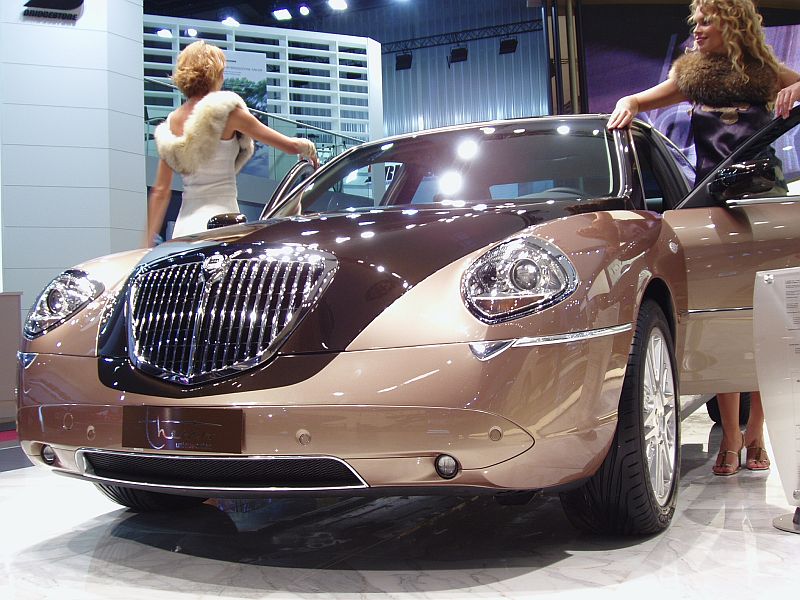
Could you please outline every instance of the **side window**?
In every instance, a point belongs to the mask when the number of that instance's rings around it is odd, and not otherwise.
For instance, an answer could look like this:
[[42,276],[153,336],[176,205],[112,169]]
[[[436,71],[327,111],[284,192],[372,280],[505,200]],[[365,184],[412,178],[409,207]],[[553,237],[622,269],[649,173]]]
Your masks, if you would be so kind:
[[553,179],[548,179],[533,182],[514,183],[491,185],[489,187],[491,198],[495,200],[507,199],[511,200],[545,192],[557,186]]
[[357,208],[375,206],[380,204],[392,183],[399,178],[403,164],[394,162],[367,164],[349,172],[342,178],[334,182],[323,192],[315,197],[312,203],[304,205],[303,212],[307,213],[345,210],[349,208]]
[[694,170],[682,154],[667,141],[656,131],[649,132],[653,139],[636,130],[633,134],[636,154],[639,163],[645,200],[647,209],[652,211],[661,212],[675,208],[685,197],[694,178]]
[[642,185],[643,194],[647,210],[658,212],[662,212],[668,208],[665,204],[665,195],[664,190],[653,166],[651,154],[651,150],[646,140],[640,134],[634,137],[637,159]]
[[428,173],[423,176],[411,200],[411,204],[428,204],[435,201],[439,192],[439,187],[438,178],[432,174]]
[[663,145],[677,166],[681,176],[689,189],[695,186],[696,173],[694,167],[684,154],[667,139]]

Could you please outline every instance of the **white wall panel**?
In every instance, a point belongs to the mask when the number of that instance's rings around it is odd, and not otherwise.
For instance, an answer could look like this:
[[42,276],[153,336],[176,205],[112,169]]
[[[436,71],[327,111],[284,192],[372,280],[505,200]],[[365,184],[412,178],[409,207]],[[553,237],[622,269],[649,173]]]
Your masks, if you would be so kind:
[[108,75],[104,71],[88,69],[68,69],[57,66],[47,66],[10,63],[6,63],[2,73],[3,79],[0,84],[3,90],[3,103],[75,107],[108,108]]
[[108,72],[108,79],[103,90],[107,95],[107,106],[110,110],[136,116],[144,120],[144,110],[141,98],[143,94],[143,87],[142,72],[140,71],[134,75],[127,75],[114,72]]
[[80,18],[74,23],[23,18],[24,0],[0,1],[0,130],[7,132],[0,140],[0,230],[2,234],[3,291],[22,291],[24,312],[44,285],[58,272],[90,258],[141,245],[146,216],[142,92],[142,0],[85,0]]
[[[108,64],[112,65],[117,64],[124,64],[125,57],[129,56],[135,52],[141,55],[142,49],[142,40],[133,40],[129,38],[110,34],[107,38],[107,48]],[[140,80],[143,72],[141,64],[133,71],[122,72],[119,74],[135,77]]]
[[[4,227],[101,227],[108,224],[111,218],[111,206],[109,202],[109,192],[107,188],[60,187],[44,187],[29,185],[22,186],[8,186],[3,190],[2,219]],[[132,203],[129,197],[127,203]]]
[[109,252],[112,253],[127,251],[132,248],[141,247],[145,236],[142,230],[138,231],[127,229],[121,229],[113,228],[109,230]]
[[[107,110],[94,108],[11,104],[5,104],[1,116],[4,135],[4,144],[39,146],[74,146],[78,143],[85,147],[108,147],[109,131],[109,119]],[[134,120],[138,129],[136,137],[130,140],[119,139],[114,141],[124,141],[134,151],[141,148],[141,120],[135,117],[129,117]]]
[[[27,65],[50,66],[56,65],[62,68],[73,68],[94,69],[104,71],[107,64],[107,33],[100,31],[82,31],[80,36],[75,36],[75,31],[64,28],[50,27],[46,24],[33,27],[25,23],[6,25],[0,48],[4,61]],[[32,32],[38,32],[47,36],[47,44],[33,45],[29,43]]]
[[114,190],[121,190],[141,193],[145,180],[144,163],[141,154],[134,154],[113,149],[107,152],[108,160],[108,187]]
[[[143,115],[134,115],[127,113],[121,113],[113,112],[108,115],[108,144],[115,149],[141,155],[143,151],[143,146],[145,142],[142,129]],[[141,108],[141,102],[138,107]]]
[[133,230],[137,236],[134,245],[122,249],[127,249],[138,246],[143,238],[146,221],[145,216],[140,209],[139,203],[141,198],[139,190],[133,192],[116,189],[111,189],[105,201],[110,213],[109,223],[111,228],[112,236],[112,251],[115,251],[114,237],[119,230]]
[[108,32],[131,40],[137,43],[141,49],[142,39],[141,25],[142,21],[142,0],[125,0],[108,3],[106,8],[107,12],[105,26]]
[[2,162],[4,186],[22,186],[33,185],[64,187],[94,187],[107,188],[109,184],[109,155],[107,150],[100,148],[63,147],[43,146],[16,146],[4,144],[0,156]]

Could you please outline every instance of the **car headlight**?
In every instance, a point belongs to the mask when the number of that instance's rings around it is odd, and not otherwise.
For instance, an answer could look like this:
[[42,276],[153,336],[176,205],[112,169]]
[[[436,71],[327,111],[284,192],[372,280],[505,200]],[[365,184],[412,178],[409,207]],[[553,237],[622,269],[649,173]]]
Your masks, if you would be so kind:
[[105,287],[100,283],[90,279],[85,272],[72,269],[64,272],[55,278],[42,292],[37,299],[25,322],[24,333],[30,339],[37,337],[46,331],[60,324],[80,310],[103,293]]
[[552,306],[572,293],[577,288],[577,276],[574,267],[567,257],[555,246],[541,239],[532,237],[521,237],[498,245],[476,260],[466,271],[462,280],[462,293],[467,307],[482,321],[494,323],[511,319]]

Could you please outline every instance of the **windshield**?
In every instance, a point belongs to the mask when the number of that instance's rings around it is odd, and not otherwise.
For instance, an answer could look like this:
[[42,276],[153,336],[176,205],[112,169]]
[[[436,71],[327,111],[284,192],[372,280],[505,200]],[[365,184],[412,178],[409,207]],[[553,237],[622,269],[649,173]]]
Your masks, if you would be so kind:
[[390,206],[457,205],[468,202],[499,203],[510,201],[541,202],[556,199],[589,198],[618,195],[620,175],[611,137],[600,122],[588,119],[578,121],[548,120],[409,136],[381,144],[366,145],[334,162],[318,173],[277,211],[274,215],[305,214]]

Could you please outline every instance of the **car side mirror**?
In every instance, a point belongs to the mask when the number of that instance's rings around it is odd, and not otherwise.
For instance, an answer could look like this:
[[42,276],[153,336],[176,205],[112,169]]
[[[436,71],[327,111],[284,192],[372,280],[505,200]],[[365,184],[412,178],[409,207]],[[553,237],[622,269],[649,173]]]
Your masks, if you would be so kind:
[[709,192],[713,198],[723,202],[730,199],[748,197],[765,194],[779,188],[785,196],[785,185],[780,164],[773,158],[766,158],[734,164],[719,170],[713,179],[708,185]]
[[241,213],[224,213],[213,216],[207,223],[207,229],[209,230],[234,225],[243,224],[247,222],[247,217]]

